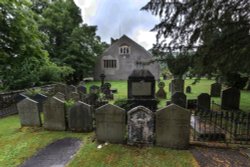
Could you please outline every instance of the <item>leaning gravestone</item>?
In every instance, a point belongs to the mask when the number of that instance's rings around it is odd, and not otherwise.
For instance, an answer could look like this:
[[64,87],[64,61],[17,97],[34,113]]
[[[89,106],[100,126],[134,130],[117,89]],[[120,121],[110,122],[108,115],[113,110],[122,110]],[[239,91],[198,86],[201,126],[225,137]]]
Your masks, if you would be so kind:
[[186,89],[186,93],[191,93],[191,86],[187,86]]
[[166,147],[180,149],[187,149],[189,145],[190,129],[190,120],[191,112],[187,110],[174,104],[172,104],[162,109],[156,111],[155,116],[156,114],[156,122],[155,120],[156,126],[156,145]]
[[33,96],[32,95],[32,99],[37,102],[38,102],[38,106],[39,112],[42,112],[43,111],[42,107],[44,102],[45,102],[48,97],[42,94],[39,93],[37,94]]
[[55,85],[55,93],[60,92],[64,94],[68,93],[67,92],[67,85],[60,83],[59,83]]
[[125,138],[126,126],[126,122],[125,124],[126,119],[125,110],[117,106],[111,104],[107,104],[103,106],[98,108],[95,113],[96,121],[96,136],[98,141],[102,141],[104,142],[106,141],[112,143],[123,143]]
[[46,100],[43,107],[44,115],[44,128],[50,130],[66,130],[66,117],[65,106],[64,102],[59,99],[55,97],[51,97],[53,98],[48,98],[48,100]]
[[227,110],[239,110],[240,100],[240,90],[236,88],[231,88],[227,89],[222,92],[221,103],[221,108]]
[[172,95],[176,92],[184,92],[184,80],[182,79],[175,79],[171,81],[171,91]]
[[21,126],[41,126],[41,120],[40,113],[38,109],[38,102],[35,101],[29,98],[26,98],[24,99],[18,103],[17,102],[17,107],[20,120],[21,124]]
[[175,104],[184,108],[186,108],[186,102],[187,104],[186,95],[184,93],[180,92],[176,92],[172,95],[171,100],[171,102]]
[[197,98],[197,105],[198,109],[206,110],[210,110],[211,106],[211,98],[209,94],[205,93],[201,93]]
[[166,97],[167,95],[164,89],[165,85],[165,83],[163,82],[159,82],[158,86],[159,88],[158,92],[156,93],[156,97],[163,99],[164,99],[168,98]]
[[211,88],[210,93],[211,97],[220,97],[221,93],[221,87],[222,87],[220,83],[213,83],[211,86]]
[[66,98],[64,94],[60,92],[58,92],[53,96],[63,101],[65,101],[65,97]]
[[89,132],[93,130],[93,126],[92,121],[93,123],[92,114],[92,107],[89,105],[85,103],[81,102],[77,102],[69,111],[68,120],[69,118],[69,129],[73,131],[82,132]]
[[142,106],[139,106],[127,112],[128,120],[128,144],[133,145],[152,145],[154,140],[154,133],[153,135],[154,127],[154,116],[152,111]]

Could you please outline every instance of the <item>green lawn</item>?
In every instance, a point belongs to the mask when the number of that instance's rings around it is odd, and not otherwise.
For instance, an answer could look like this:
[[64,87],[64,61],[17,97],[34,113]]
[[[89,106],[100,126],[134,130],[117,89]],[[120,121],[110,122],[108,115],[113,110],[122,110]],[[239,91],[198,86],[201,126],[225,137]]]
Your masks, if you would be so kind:
[[98,145],[94,142],[92,140],[94,133],[78,133],[64,132],[46,131],[42,128],[20,128],[18,115],[0,119],[0,167],[12,167],[17,166],[36,153],[37,151],[55,140],[67,137],[75,137],[80,139],[84,143],[81,147],[77,154],[68,165],[70,167],[79,167],[83,166],[90,167],[120,167],[122,166],[127,167],[131,166],[146,167],[144,166],[153,167],[169,167],[175,166],[186,167],[198,166],[197,163],[189,151],[179,151],[162,148],[154,147],[140,148],[123,145],[117,145],[109,144],[101,149],[97,149]]
[[[198,98],[196,97],[201,93],[209,93],[210,95],[210,85],[216,81],[212,80],[202,79],[195,85],[192,85],[192,84],[194,80],[187,79],[186,81],[185,79],[185,87],[189,85],[192,87],[192,93],[188,94],[186,94],[188,99]],[[118,94],[115,94],[114,98],[116,98],[114,100],[118,99],[127,98],[127,81],[106,81],[109,82],[112,84],[112,88],[114,88],[118,89]],[[241,99],[240,108],[245,111],[250,112],[250,91],[249,91],[243,90],[245,91],[241,91]],[[171,96],[168,85],[169,85],[170,80],[166,80],[168,81],[164,81],[166,85],[165,88],[166,93],[167,91],[167,100],[169,100]],[[100,86],[101,83],[99,82],[91,82],[86,84],[86,85],[89,89],[89,86],[94,84]],[[166,100],[160,100],[159,108],[165,106]],[[220,104],[220,98],[214,98],[213,96],[212,100],[219,104]],[[155,87],[157,87],[156,90],[158,90],[158,86]]]

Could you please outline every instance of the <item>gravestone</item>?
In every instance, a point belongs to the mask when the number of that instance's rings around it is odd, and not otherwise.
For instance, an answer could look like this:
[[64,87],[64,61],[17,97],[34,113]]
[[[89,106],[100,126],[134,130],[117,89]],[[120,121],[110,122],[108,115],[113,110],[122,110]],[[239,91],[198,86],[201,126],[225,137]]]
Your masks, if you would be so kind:
[[173,79],[171,82],[171,91],[172,95],[176,92],[184,92],[184,80],[182,79]]
[[186,93],[191,93],[191,86],[187,86],[186,89]]
[[77,92],[77,87],[76,87],[73,85],[68,85],[67,88],[69,92]]
[[65,105],[63,101],[55,97],[51,97],[53,98],[48,98],[45,102],[43,106],[44,118],[44,128],[50,130],[66,130],[66,118]]
[[60,83],[59,83],[55,85],[55,93],[60,92],[64,94],[68,93],[67,92],[67,85]]
[[87,92],[87,88],[85,86],[81,85],[82,86],[78,86],[77,89],[78,93],[86,94]]
[[227,89],[223,91],[222,90],[221,104],[221,108],[227,110],[239,110],[240,100],[240,90],[236,88],[229,88]]
[[76,92],[72,92],[70,96],[70,98],[74,100],[75,101],[79,101],[80,99],[80,94]]
[[105,97],[105,99],[108,99],[113,100],[114,97],[111,91],[111,84],[110,83],[106,83],[103,85],[102,92],[104,93]]
[[126,114],[125,110],[117,106],[111,104],[107,104],[103,106],[96,109],[95,115],[96,119],[96,136],[98,141],[114,143],[123,143],[125,138],[126,126],[126,122],[125,124],[126,118]]
[[38,102],[35,101],[29,98],[26,98],[24,99],[18,103],[17,102],[17,107],[20,120],[21,126],[41,126],[41,120],[40,113],[38,109]]
[[129,111],[128,111],[127,115],[128,119],[128,144],[133,145],[152,145],[154,140],[154,132],[153,134],[154,128],[154,115],[152,111],[142,106],[139,106],[135,108]]
[[128,99],[127,101],[129,105],[134,106],[138,106],[140,105],[155,111],[157,107],[157,101],[155,98],[155,80],[154,75],[148,70],[142,69],[140,70],[133,70],[132,74],[128,77]]
[[171,100],[171,102],[181,107],[186,108],[186,102],[187,104],[186,99],[186,95],[184,93],[180,92],[176,92],[172,95]]
[[189,145],[190,131],[190,120],[191,112],[181,107],[174,104],[172,104],[162,109],[156,111],[155,115],[156,119],[155,121],[156,125],[155,130],[156,128],[156,134],[155,132],[156,138],[156,145],[159,146],[177,149],[187,149]]
[[205,110],[210,110],[211,106],[211,98],[209,94],[205,93],[201,93],[197,98],[197,105],[198,109]]
[[89,89],[91,90],[89,90],[90,94],[99,94],[100,92],[100,87],[95,85],[92,85],[92,87],[91,85]]
[[215,83],[211,84],[211,86],[210,93],[211,97],[220,97],[221,93],[221,89],[222,87],[220,83]]
[[31,97],[34,101],[38,102],[38,106],[39,112],[42,112],[43,110],[42,105],[43,107],[43,103],[47,100],[48,97],[44,95],[39,93],[40,94],[37,94]]
[[21,93],[15,96],[15,102],[18,103],[26,98],[30,98],[24,94]]
[[58,92],[53,96],[63,101],[65,101],[66,98],[64,94],[60,92]]
[[159,82],[158,86],[159,88],[158,92],[156,93],[156,97],[163,99],[164,99],[168,98],[166,97],[167,95],[164,89],[165,85],[165,83],[163,82]]
[[85,103],[78,101],[75,105],[71,107],[68,114],[69,124],[69,129],[73,131],[82,132],[89,132],[93,130],[93,126],[92,111],[92,107],[89,105]]

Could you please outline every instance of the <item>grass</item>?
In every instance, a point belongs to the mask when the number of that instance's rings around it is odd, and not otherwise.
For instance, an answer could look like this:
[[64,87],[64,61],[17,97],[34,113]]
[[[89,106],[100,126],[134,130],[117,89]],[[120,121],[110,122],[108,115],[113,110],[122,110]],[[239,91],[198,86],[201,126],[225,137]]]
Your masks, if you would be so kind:
[[81,166],[92,167],[130,167],[134,166],[138,167],[142,166],[144,167],[148,166],[161,167],[175,166],[184,167],[198,166],[196,161],[189,151],[181,151],[155,147],[150,147],[140,148],[123,145],[117,145],[109,144],[101,149],[97,149],[98,145],[94,142],[92,140],[94,133],[76,133],[66,132],[46,131],[42,128],[20,128],[18,115],[0,119],[0,167],[12,167],[20,165],[27,159],[36,153],[40,149],[52,142],[59,139],[67,137],[75,137],[82,140],[83,144],[77,154],[68,165],[70,167],[77,167]]
[[[202,93],[206,93],[210,94],[210,85],[216,81],[213,80],[201,79],[197,84],[193,85],[192,84],[194,80],[192,79],[188,79],[186,80],[185,81],[185,87],[189,85],[192,87],[192,92],[188,94],[186,94],[188,99],[196,99],[198,95]],[[114,101],[111,101],[111,103],[118,99],[122,99],[127,98],[127,82],[125,81],[108,81],[106,82],[110,82],[112,86],[112,90],[114,88],[118,89],[118,94],[115,94],[114,97]],[[250,112],[250,100],[249,102],[250,96],[250,91],[243,90],[241,93],[240,108],[245,111]],[[170,80],[166,80],[168,81],[164,81],[166,86],[164,88],[167,93],[167,100],[170,100],[171,96],[168,87]],[[166,102],[166,99],[161,99],[158,107],[160,108],[165,106]],[[99,82],[91,82],[86,84],[87,88],[94,84],[100,86],[101,83]],[[213,97],[212,100],[219,104],[220,104],[220,98],[216,97]],[[155,87],[157,87],[156,90],[158,90],[158,86]]]

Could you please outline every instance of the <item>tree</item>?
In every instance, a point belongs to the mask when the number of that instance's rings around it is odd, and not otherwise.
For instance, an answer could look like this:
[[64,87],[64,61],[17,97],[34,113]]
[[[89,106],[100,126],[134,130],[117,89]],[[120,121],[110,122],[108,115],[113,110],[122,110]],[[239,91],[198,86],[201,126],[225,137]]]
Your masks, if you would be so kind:
[[[219,73],[223,75],[226,75],[230,73],[250,73],[249,65],[250,65],[250,33],[250,0],[244,0],[239,1],[231,0],[206,0],[202,1],[192,0],[165,0],[161,1],[151,0],[143,9],[151,12],[155,15],[159,16],[162,20],[154,28],[157,32],[157,48],[165,51],[169,49],[190,49],[197,52],[196,53],[194,60],[196,72],[200,74],[211,73]],[[172,40],[166,40],[168,38]]]
[[15,0],[2,0],[0,3],[0,62],[0,79],[3,83],[4,87],[8,87],[11,89],[17,89],[34,85],[38,80],[39,76],[38,75],[40,67],[44,65],[49,61],[47,53],[41,40],[47,37],[43,33],[39,32],[38,27],[34,19],[35,15],[30,8],[30,3],[25,0],[21,1]]

